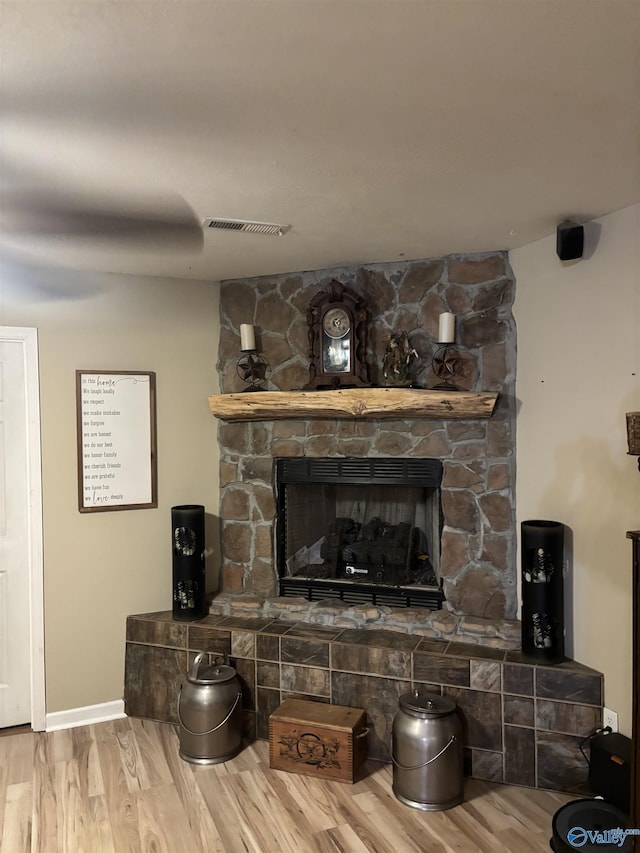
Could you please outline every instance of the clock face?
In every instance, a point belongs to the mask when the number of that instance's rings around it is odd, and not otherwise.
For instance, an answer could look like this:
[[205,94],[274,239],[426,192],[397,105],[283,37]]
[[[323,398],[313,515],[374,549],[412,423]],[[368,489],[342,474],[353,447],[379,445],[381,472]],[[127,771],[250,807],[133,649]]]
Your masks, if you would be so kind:
[[334,308],[327,311],[323,318],[323,330],[331,339],[338,339],[342,338],[349,333],[351,326],[349,314],[344,309],[338,308]]

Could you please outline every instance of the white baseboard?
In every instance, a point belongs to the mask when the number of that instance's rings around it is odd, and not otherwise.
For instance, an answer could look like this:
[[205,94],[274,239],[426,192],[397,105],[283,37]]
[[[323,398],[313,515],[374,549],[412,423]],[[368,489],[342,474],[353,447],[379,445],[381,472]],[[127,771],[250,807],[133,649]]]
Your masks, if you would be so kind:
[[125,717],[123,700],[114,700],[114,701],[57,712],[46,714],[45,723],[45,731],[49,732],[118,719]]

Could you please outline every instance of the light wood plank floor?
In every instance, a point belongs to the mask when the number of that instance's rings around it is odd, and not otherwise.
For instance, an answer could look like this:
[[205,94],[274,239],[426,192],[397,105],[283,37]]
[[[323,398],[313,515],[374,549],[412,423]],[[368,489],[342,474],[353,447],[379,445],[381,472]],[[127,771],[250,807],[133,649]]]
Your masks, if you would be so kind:
[[197,767],[179,759],[177,731],[171,725],[128,719],[44,734],[29,732],[0,738],[0,853],[141,853],[215,853],[332,853],[415,853],[461,853],[530,853],[549,850],[552,815],[572,797],[529,789],[465,780],[465,803],[449,811],[429,813],[403,806],[392,794],[392,767],[369,761],[365,777],[354,785],[324,781],[268,769],[268,743],[259,741],[247,746],[236,758],[224,764]]

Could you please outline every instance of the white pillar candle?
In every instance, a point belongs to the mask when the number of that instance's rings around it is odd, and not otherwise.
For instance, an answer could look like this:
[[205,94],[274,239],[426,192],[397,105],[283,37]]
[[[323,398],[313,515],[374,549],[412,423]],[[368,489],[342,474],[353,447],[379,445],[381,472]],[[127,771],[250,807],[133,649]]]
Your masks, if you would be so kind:
[[241,347],[241,351],[255,351],[256,347],[255,338],[254,326],[249,324],[241,324],[240,327]]
[[439,322],[438,343],[451,343],[455,341],[455,315],[452,313],[446,312],[439,315]]

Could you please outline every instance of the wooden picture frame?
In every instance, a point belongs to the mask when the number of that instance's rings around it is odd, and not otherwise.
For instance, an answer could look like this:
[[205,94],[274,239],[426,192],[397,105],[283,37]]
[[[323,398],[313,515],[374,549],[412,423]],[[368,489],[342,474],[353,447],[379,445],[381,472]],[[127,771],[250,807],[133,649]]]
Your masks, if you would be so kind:
[[140,371],[76,370],[78,505],[80,513],[153,508],[157,507],[156,385],[156,373]]

